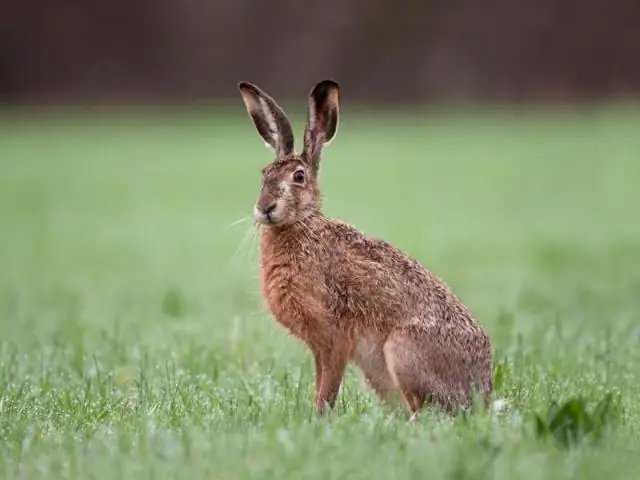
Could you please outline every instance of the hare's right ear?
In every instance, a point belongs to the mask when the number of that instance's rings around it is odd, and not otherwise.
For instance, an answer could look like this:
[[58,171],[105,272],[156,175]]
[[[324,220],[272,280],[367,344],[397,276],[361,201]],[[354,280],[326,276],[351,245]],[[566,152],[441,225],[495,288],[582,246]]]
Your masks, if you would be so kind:
[[260,135],[269,147],[275,150],[278,156],[285,156],[293,153],[294,145],[294,138],[291,126],[287,117],[280,106],[269,96],[257,87],[247,82],[240,82],[238,86],[248,113],[252,119]]
[[321,152],[322,148],[330,143],[337,131],[339,119],[339,86],[337,82],[328,79],[317,83],[310,93],[308,103],[308,116],[304,136],[304,155],[310,162],[312,174],[317,175],[319,167]]

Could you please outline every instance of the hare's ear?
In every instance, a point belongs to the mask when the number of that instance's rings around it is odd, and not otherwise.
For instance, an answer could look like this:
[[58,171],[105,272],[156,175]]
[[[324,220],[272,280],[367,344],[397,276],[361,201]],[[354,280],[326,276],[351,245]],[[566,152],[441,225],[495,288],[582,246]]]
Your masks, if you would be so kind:
[[318,83],[312,90],[309,97],[307,124],[305,128],[304,143],[304,153],[306,158],[310,161],[312,168],[312,172],[316,175],[319,167],[320,156],[323,146],[328,145],[335,135],[337,131],[339,118],[339,87],[338,83],[332,80],[325,80]]
[[290,122],[280,106],[269,96],[257,87],[247,82],[240,82],[238,86],[248,113],[252,119],[259,133],[268,146],[276,151],[279,156],[284,156],[293,153],[294,145],[294,138]]

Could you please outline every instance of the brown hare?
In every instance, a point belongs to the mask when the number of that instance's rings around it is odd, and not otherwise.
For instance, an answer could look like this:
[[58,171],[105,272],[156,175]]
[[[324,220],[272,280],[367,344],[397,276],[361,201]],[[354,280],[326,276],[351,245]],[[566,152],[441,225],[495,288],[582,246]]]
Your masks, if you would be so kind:
[[322,212],[318,176],[322,150],[336,135],[339,115],[339,85],[331,79],[316,84],[310,93],[302,154],[295,153],[292,128],[283,110],[269,95],[250,83],[242,82],[238,85],[247,110],[263,140],[276,154],[275,160],[263,169],[261,189],[253,214],[260,227],[261,290],[267,305],[276,320],[309,347],[315,359],[315,405],[321,414],[327,406],[334,407],[346,366],[351,360],[361,372],[369,386],[386,402],[406,404],[413,420],[425,404],[439,407],[450,413],[469,407],[475,392],[489,405],[492,389],[492,354],[489,338],[468,309],[440,279],[402,251],[385,241],[369,237],[343,222],[327,218]]

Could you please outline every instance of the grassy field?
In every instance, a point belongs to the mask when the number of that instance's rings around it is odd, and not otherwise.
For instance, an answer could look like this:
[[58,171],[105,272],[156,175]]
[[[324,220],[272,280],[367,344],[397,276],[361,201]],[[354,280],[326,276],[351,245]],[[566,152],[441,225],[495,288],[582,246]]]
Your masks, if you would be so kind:
[[[640,241],[640,113],[613,109],[590,109],[579,113],[491,114],[376,117],[345,113],[337,139],[326,150],[321,177],[327,212],[397,244],[444,278],[473,310],[492,336],[496,358],[497,395],[510,403],[497,417],[481,412],[451,419],[426,411],[415,425],[382,406],[350,368],[335,412],[319,420],[313,410],[313,365],[307,350],[273,323],[263,309],[257,288],[257,242],[248,217],[258,192],[260,168],[271,159],[239,104],[231,116],[204,111],[167,117],[83,116],[42,120],[7,114],[0,120],[0,467],[2,478],[410,478],[453,479],[634,478],[640,471]],[[609,392],[616,400],[601,442],[589,438],[567,449],[552,438],[537,436],[533,415],[546,412],[551,403],[584,396],[590,409]]]

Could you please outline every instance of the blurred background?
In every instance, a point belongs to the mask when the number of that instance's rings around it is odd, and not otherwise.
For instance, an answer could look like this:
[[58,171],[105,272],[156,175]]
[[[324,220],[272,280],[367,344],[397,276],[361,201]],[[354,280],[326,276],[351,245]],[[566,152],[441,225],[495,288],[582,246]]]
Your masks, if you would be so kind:
[[[272,158],[250,122],[236,88],[239,80],[254,82],[276,98],[293,120],[299,146],[307,94],[316,82],[330,76],[342,85],[340,132],[324,155],[321,177],[325,212],[402,247],[448,281],[484,322],[499,348],[509,349],[516,334],[546,329],[553,320],[500,322],[506,312],[550,307],[549,293],[562,291],[561,308],[588,307],[583,298],[608,298],[617,285],[631,285],[632,255],[640,255],[640,226],[637,221],[640,138],[640,3],[636,0],[397,0],[391,1],[331,0],[315,3],[286,0],[3,0],[0,9],[0,295],[5,295],[8,321],[0,323],[0,336],[20,343],[35,335],[46,343],[55,328],[72,337],[80,327],[114,337],[126,353],[132,345],[174,351],[196,345],[242,363],[247,356],[262,361],[275,355],[306,358],[265,316],[258,292],[257,244],[251,213],[260,183],[260,169]],[[45,313],[67,304],[79,309],[73,324],[64,315],[55,321]],[[587,318],[598,332],[603,316],[576,315],[575,329],[584,329]],[[240,349],[247,338],[257,339],[261,348]]]
[[640,92],[640,4],[637,0],[506,0],[381,0],[373,3],[362,0],[325,0],[319,4],[288,0],[115,0],[109,1],[3,0],[0,12],[0,99],[6,103],[189,102],[236,97],[236,84],[240,79],[255,82],[279,97],[297,97],[319,78],[334,77],[347,89],[350,103],[416,105],[425,102],[569,102],[629,97]]
[[[262,478],[267,463],[271,477],[340,478],[355,472],[385,478],[413,477],[427,469],[430,478],[521,478],[526,470],[539,478],[563,478],[581,471],[593,479],[628,470],[628,448],[638,436],[640,292],[640,0],[169,0],[0,0],[0,438],[0,471],[11,477],[84,478],[142,478],[146,472],[183,478]],[[328,77],[341,84],[341,115],[338,136],[323,153],[320,178],[325,213],[399,246],[444,279],[471,309],[490,334],[500,375],[495,398],[507,398],[513,414],[484,432],[484,417],[463,436],[458,428],[408,429],[387,420],[373,394],[348,370],[341,401],[347,414],[322,428],[312,419],[313,361],[309,352],[269,318],[259,295],[257,230],[250,216],[259,191],[261,168],[273,159],[249,119],[237,89],[238,80],[255,83],[277,99],[293,121],[299,149],[307,97],[312,85]],[[622,394],[628,426],[601,450],[579,449],[566,457],[519,440],[525,412],[546,410],[551,401],[582,395],[599,399],[604,389]],[[618,446],[626,457],[605,456]]]

